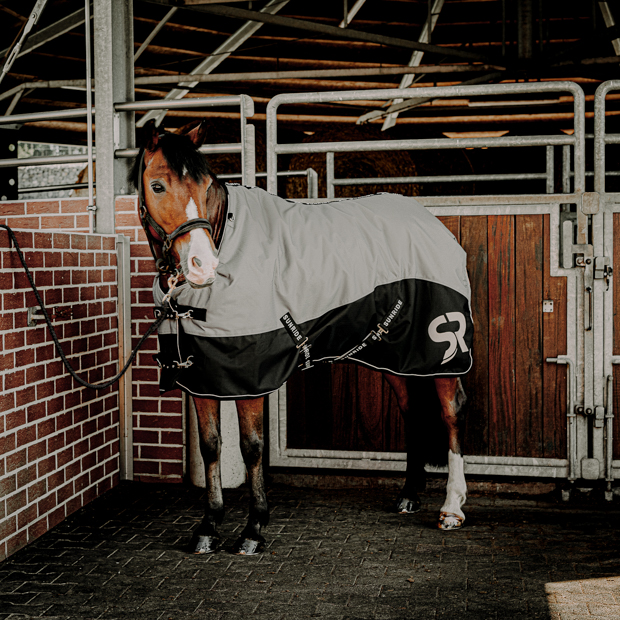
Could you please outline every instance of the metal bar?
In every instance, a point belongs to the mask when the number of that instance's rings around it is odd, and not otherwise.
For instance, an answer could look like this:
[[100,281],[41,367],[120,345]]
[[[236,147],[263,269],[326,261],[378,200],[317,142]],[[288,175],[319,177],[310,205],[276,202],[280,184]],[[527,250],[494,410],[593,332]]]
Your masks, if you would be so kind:
[[[119,369],[125,365],[131,354],[131,280],[130,239],[123,235],[117,235],[116,239],[117,261],[118,313],[118,335]],[[120,476],[122,480],[133,480],[133,425],[132,392],[132,370],[131,365],[126,373],[119,379],[119,404]]]
[[[84,155],[72,155],[54,156],[36,157],[17,159],[6,159],[0,160],[0,168],[5,168],[27,166],[33,166],[54,164],[75,163],[85,163],[88,161],[88,157],[85,153]],[[92,158],[96,159],[96,155]]]
[[554,146],[546,146],[546,177],[547,181],[546,186],[546,192],[550,194],[554,193]]
[[570,151],[571,147],[570,145],[564,145],[562,148],[562,191],[565,193],[570,193],[571,189],[571,178],[572,174],[571,167]]
[[335,167],[334,162],[334,151],[330,151],[326,153],[326,183],[327,191],[326,196],[330,199],[335,197],[334,186]]
[[306,170],[307,176],[308,189],[307,191],[309,199],[314,199],[318,198],[318,174],[314,169],[310,168]]
[[156,36],[166,24],[170,19],[177,11],[179,7],[173,7],[161,20],[147,37],[138,50],[134,55],[134,64],[137,60],[146,49]]
[[[438,17],[444,4],[444,0],[435,0],[432,9],[429,1],[429,14],[420,34],[418,41],[422,43],[430,43],[430,35],[436,25]],[[421,51],[414,51],[408,64],[412,67],[420,66],[424,53]],[[382,129],[384,131],[394,126],[399,112],[395,112],[386,117]],[[413,75],[409,74],[403,77],[398,88],[408,88],[413,82]],[[392,100],[389,105],[400,103],[403,100]]]
[[[606,27],[609,28],[613,27],[616,23],[610,9],[609,2],[599,1],[598,4],[600,10],[603,16]],[[620,56],[620,39],[616,38],[611,40],[615,52],[617,56]]]
[[340,23],[338,27],[341,28],[346,28],[351,22],[364,4],[365,4],[366,0],[357,0],[353,6],[349,11],[345,11],[346,15]]
[[[205,107],[247,105],[246,98],[250,98],[246,95],[234,95],[236,96],[218,97],[204,97],[170,101],[171,100],[158,100],[134,102],[120,102],[114,104],[114,111],[141,111],[150,110],[177,109],[181,108],[186,109]],[[246,112],[246,116],[251,116],[253,115]]]
[[567,432],[569,471],[568,478],[572,483],[577,477],[577,452],[576,421],[575,404],[576,402],[575,387],[574,363],[568,356],[560,355],[555,358],[546,358],[547,363],[555,363],[568,366],[567,371]]
[[352,69],[324,69],[302,70],[255,72],[208,74],[204,73],[199,74],[148,76],[135,77],[135,84],[140,86],[177,83],[182,84],[190,82],[201,83],[245,81],[276,80],[281,79],[346,78],[370,76],[388,76],[406,74],[445,74],[475,72],[487,72],[504,68],[493,65],[481,64],[474,65],[434,65],[410,67],[405,66],[389,67],[376,67]]
[[22,96],[25,91],[23,90],[19,90],[19,91],[15,93],[15,94],[4,115],[5,116],[10,116],[14,110]]
[[[277,26],[328,35],[338,38],[369,42],[408,49],[419,50],[430,53],[436,53],[443,57],[452,56],[475,61],[483,61],[487,58],[482,55],[458,49],[425,44],[413,41],[336,27],[304,20],[289,18],[241,9],[236,7],[222,6],[206,6],[200,7],[201,11],[221,16],[262,22]],[[158,4],[171,5],[167,0],[148,0]]]
[[[307,176],[309,171],[315,172],[311,168],[307,170],[283,171],[278,172],[278,177],[303,176]],[[225,174],[218,174],[217,178],[221,180],[238,179],[242,179],[243,175],[240,173],[229,173]],[[259,172],[254,175],[258,178],[266,178],[267,174],[266,172]]]
[[34,113],[20,114],[9,116],[4,116],[0,117],[0,125],[5,124],[22,123],[34,121],[49,120],[54,120],[70,118],[77,118],[87,116],[87,108],[80,108],[78,109],[69,109]]
[[0,82],[2,82],[3,78],[7,75],[11,67],[19,55],[20,51],[25,40],[26,40],[32,29],[37,23],[46,5],[48,0],[36,0],[35,5],[27,21],[22,30],[18,40],[14,47],[10,52],[4,64],[0,73]]
[[[255,20],[248,21],[233,34],[210,55],[191,71],[191,74],[209,74],[262,27],[262,23]],[[166,95],[165,100],[181,99],[199,82],[194,79],[183,84],[186,88],[180,89],[174,89]],[[271,14],[277,12],[287,4],[289,0],[270,0],[261,10],[258,14],[267,13]],[[161,112],[157,113],[151,111],[138,121],[137,126],[141,127],[152,118],[156,118],[156,124],[159,125],[167,112],[167,108],[163,108]]]
[[595,90],[594,108],[594,189],[601,194],[605,192],[605,144],[614,144],[620,142],[620,135],[614,134],[607,136],[605,134],[605,100],[606,96],[610,91],[620,89],[620,80],[611,80],[603,83]]
[[[81,25],[84,21],[85,17],[84,9],[80,9],[31,35],[16,56],[20,57]],[[6,48],[0,51],[0,57],[4,57],[10,48]]]
[[[72,184],[66,184],[30,187],[24,187],[18,188],[18,194],[35,193],[39,193],[57,191],[62,191],[76,189],[82,189],[88,187],[88,183],[76,183]],[[94,185],[96,186],[96,182]]]
[[276,146],[275,151],[278,155],[285,154],[308,153],[381,151],[478,148],[542,146],[573,144],[573,136],[557,135],[543,135],[541,136],[508,136],[489,138],[452,138],[408,139],[398,140],[304,143],[280,144]]
[[393,177],[363,178],[354,178],[332,179],[332,184],[336,186],[368,185],[379,184],[395,184],[424,183],[439,182],[444,183],[470,181],[493,181],[516,180],[548,180],[548,172],[543,173],[518,173],[475,175],[452,175]]
[[[227,144],[203,145],[198,149],[202,154],[242,153],[243,147],[241,143],[233,144],[235,143],[225,143]],[[117,149],[114,154],[117,159],[131,159],[138,155],[140,149],[136,148],[129,149]]]
[[[94,189],[93,185],[94,181],[93,158],[93,119],[92,88],[86,88],[87,118],[87,129],[88,179],[88,204],[87,209],[89,216],[89,231],[92,235],[95,229],[95,217],[96,207],[94,203]],[[92,84],[91,73],[91,40],[90,17],[90,0],[85,0],[85,36],[86,84]]]

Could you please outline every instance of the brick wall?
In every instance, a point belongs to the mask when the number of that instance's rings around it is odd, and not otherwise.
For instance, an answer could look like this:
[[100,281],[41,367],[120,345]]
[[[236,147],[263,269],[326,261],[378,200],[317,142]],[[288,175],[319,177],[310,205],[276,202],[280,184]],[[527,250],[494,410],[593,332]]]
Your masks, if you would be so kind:
[[[70,514],[116,484],[119,478],[118,399],[115,387],[100,391],[83,388],[67,374],[44,324],[27,327],[27,308],[37,305],[15,250],[9,247],[8,233],[0,230],[0,560],[39,536]],[[53,321],[64,350],[80,376],[92,383],[115,375],[117,359],[117,303],[115,237],[72,233],[21,231],[16,235],[48,309],[52,310]],[[59,223],[67,216],[74,226],[82,225],[82,216],[76,213],[63,215],[64,200],[0,204],[0,218],[12,225],[48,228],[52,217]],[[70,206],[75,209],[80,201],[72,201]]]
[[68,198],[66,199],[53,199],[6,202],[0,203],[0,223],[4,223],[12,228],[23,230],[54,230],[88,232],[89,228],[89,217],[86,210],[89,200],[82,198]]
[[[158,384],[159,370],[152,356],[158,351],[157,338],[154,334],[144,344],[133,367],[134,474],[136,480],[163,482],[180,482],[183,476],[184,454],[184,440],[182,406],[182,397],[180,389],[160,397]],[[131,239],[132,340],[133,347],[153,320],[153,303],[152,288],[155,272],[153,259],[137,213],[137,198],[133,196],[118,197],[116,205],[116,231]]]

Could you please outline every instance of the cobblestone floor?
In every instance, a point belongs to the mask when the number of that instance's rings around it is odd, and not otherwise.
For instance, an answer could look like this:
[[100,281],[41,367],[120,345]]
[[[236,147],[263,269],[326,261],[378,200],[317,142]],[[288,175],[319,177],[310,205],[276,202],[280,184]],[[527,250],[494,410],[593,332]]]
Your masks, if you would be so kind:
[[[190,555],[186,545],[201,516],[202,492],[188,487],[127,483],[105,495],[0,565],[0,620],[40,617],[62,619],[195,620],[255,617],[260,620],[309,618],[360,620],[404,618],[512,619],[539,618],[601,619],[620,618],[620,508],[617,503],[589,502],[582,497],[567,504],[547,498],[543,501],[474,497],[468,501],[466,526],[459,532],[439,532],[434,525],[443,496],[433,492],[418,515],[398,515],[390,512],[394,492],[388,489],[340,490],[321,491],[277,486],[270,491],[271,523],[266,532],[269,544],[263,556],[237,557],[224,550],[212,556]],[[247,496],[244,490],[225,491],[228,512],[222,531],[229,546],[237,536],[247,509]]]

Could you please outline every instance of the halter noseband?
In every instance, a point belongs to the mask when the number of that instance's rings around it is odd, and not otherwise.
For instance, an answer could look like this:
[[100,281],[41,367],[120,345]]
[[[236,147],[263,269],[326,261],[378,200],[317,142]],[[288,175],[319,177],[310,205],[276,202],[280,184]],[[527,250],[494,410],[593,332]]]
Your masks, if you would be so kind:
[[[143,194],[142,176],[144,168],[144,157],[145,153],[143,149],[140,160],[138,179],[138,207],[140,220],[147,237],[152,254],[155,260],[158,271],[164,274],[176,272],[176,265],[171,253],[172,245],[176,238],[195,229],[206,229],[212,237],[213,233],[212,224],[205,218],[194,218],[183,223],[169,234],[155,221],[147,210]],[[151,232],[151,228],[155,231],[159,238],[161,245]]]

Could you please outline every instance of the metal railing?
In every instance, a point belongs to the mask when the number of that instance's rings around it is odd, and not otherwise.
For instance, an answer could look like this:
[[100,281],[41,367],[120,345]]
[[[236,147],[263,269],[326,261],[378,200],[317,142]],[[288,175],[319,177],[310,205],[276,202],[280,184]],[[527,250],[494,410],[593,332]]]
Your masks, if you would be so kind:
[[[267,105],[267,157],[268,191],[276,192],[277,156],[304,153],[321,153],[413,150],[545,146],[573,146],[573,167],[575,178],[575,195],[585,191],[585,159],[584,154],[585,132],[585,97],[582,89],[574,82],[560,82],[503,84],[403,89],[284,94],[275,96]],[[539,93],[542,92],[569,92],[574,98],[574,135],[509,136],[482,138],[449,138],[300,143],[277,143],[277,112],[280,105],[306,103],[322,103],[359,100],[389,100],[394,99],[456,97],[490,95]],[[546,178],[548,191],[551,176],[548,150],[546,173],[536,173],[538,178]],[[331,179],[338,184],[349,184],[349,180]],[[488,177],[480,180],[502,180]],[[421,182],[422,177],[416,177],[416,182]]]

